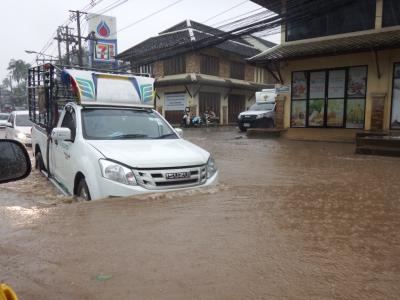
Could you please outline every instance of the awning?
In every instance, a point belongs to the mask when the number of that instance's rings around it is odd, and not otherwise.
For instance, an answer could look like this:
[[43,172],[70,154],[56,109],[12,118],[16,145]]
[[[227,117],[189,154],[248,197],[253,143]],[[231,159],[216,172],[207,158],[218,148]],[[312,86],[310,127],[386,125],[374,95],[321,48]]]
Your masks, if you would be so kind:
[[256,91],[268,88],[274,88],[274,85],[268,84],[263,84],[242,80],[227,78],[223,78],[215,76],[210,75],[190,73],[190,74],[169,75],[156,79],[155,84],[155,88],[160,87],[174,85],[183,85],[196,83],[199,84],[216,86],[221,87],[235,88],[247,90]]
[[320,37],[307,42],[301,41],[291,42],[287,44],[278,45],[263,52],[251,58],[250,61],[257,62],[280,61],[301,58],[312,57],[326,55],[334,55],[388,49],[395,48],[400,48],[400,27],[396,26],[396,29],[390,28],[383,29],[379,32],[373,31],[350,36],[347,34],[341,37],[334,37],[321,39]]

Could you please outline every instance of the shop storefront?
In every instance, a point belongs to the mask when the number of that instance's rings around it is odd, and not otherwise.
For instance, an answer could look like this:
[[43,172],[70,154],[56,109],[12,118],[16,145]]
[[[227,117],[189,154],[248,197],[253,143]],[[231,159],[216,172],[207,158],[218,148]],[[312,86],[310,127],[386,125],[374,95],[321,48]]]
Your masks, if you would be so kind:
[[290,127],[343,128],[362,129],[365,125],[365,113],[368,67],[366,66],[355,66],[353,67],[347,67],[307,71],[300,71],[292,72],[291,93]]

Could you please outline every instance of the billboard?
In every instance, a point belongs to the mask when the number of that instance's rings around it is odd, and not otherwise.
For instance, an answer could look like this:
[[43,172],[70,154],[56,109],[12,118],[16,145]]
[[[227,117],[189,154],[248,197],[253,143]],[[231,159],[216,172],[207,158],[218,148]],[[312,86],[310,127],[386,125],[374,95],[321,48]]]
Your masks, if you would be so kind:
[[90,60],[93,66],[93,62],[100,63],[116,63],[115,57],[117,54],[117,35],[116,18],[111,16],[102,15],[96,14],[87,14],[88,22],[88,31],[89,33],[93,32],[95,40],[90,40]]

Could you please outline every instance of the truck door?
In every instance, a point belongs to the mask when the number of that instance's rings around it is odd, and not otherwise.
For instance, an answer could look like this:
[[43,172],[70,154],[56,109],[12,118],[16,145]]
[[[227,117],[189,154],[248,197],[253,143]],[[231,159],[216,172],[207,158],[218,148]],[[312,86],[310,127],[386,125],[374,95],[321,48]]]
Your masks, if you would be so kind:
[[[56,177],[57,181],[65,188],[70,187],[74,179],[73,168],[71,158],[71,149],[74,145],[75,138],[76,134],[76,115],[74,109],[71,107],[67,106],[60,127],[65,127],[71,129],[71,141],[53,141],[53,153],[54,159],[55,169],[53,173]],[[68,190],[68,192],[72,193],[72,190]]]

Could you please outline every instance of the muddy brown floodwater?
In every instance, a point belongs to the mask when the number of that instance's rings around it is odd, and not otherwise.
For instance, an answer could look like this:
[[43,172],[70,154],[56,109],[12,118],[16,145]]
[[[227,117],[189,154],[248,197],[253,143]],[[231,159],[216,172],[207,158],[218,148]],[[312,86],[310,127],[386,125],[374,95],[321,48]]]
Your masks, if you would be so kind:
[[57,195],[57,191],[36,172],[23,181],[0,186],[0,281],[9,283],[15,288],[21,299],[295,299],[400,299],[400,158],[392,158],[354,155],[354,144],[302,142],[279,140],[247,139],[231,128],[184,131],[188,139],[214,153],[220,172],[220,184],[215,188],[141,197],[107,200],[85,203]]

